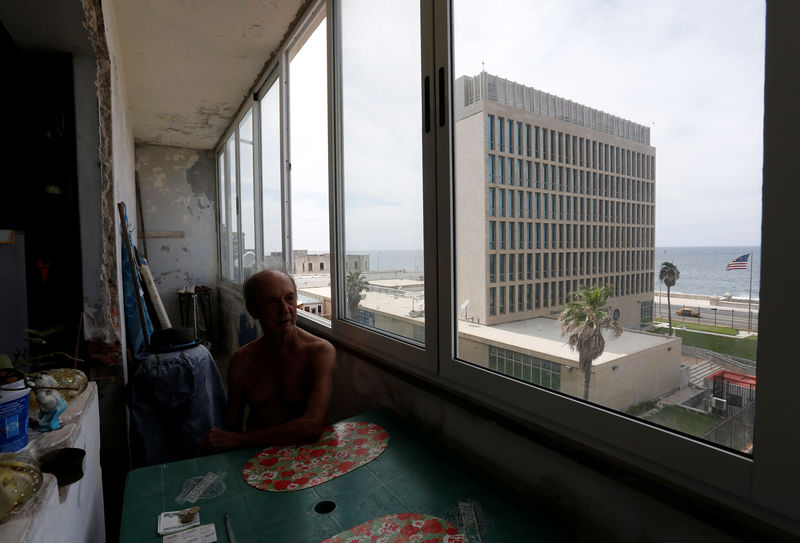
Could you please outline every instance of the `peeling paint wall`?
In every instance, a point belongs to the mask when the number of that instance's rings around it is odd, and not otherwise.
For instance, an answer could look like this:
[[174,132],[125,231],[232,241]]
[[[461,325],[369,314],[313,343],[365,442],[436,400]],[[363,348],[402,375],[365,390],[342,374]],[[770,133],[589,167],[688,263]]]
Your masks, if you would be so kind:
[[[121,253],[123,246],[120,233],[117,203],[126,202],[129,221],[134,226],[134,243],[136,243],[136,215],[129,210],[135,210],[135,199],[134,144],[128,109],[125,72],[120,53],[117,25],[113,1],[101,0],[108,59],[107,71],[102,79],[98,76],[98,87],[100,102],[101,152],[101,166],[103,173],[101,184],[103,229],[106,245],[104,264],[107,268],[104,272],[112,295],[116,296],[111,307],[121,345],[125,345],[124,304],[122,288]],[[127,364],[123,363],[124,380],[127,381]],[[103,68],[102,63],[98,61],[98,67]],[[102,93],[107,95],[105,99],[101,99]]]
[[[139,251],[143,257],[145,247],[150,268],[173,326],[181,324],[176,291],[186,285],[203,285],[215,288],[217,280],[217,267],[215,167],[213,156],[206,158],[206,151],[151,145],[136,145],[136,174],[138,179],[142,209],[142,224],[139,233]],[[157,234],[168,237],[148,237]],[[133,215],[135,210],[129,208],[129,214]]]
[[[89,325],[85,329],[85,338],[106,346],[118,343],[124,344],[124,331],[120,325],[120,302],[118,288],[118,237],[115,232],[113,196],[114,192],[112,118],[112,88],[118,85],[118,80],[112,77],[112,57],[110,52],[113,47],[113,15],[107,24],[101,0],[82,0],[86,26],[96,57],[95,81],[97,104],[97,127],[99,180],[96,186],[84,176],[91,175],[91,170],[83,169],[80,181],[82,224],[82,242],[88,241],[82,257],[87,257],[83,264],[85,273],[97,273],[100,287],[93,299],[84,300],[84,317]],[[92,252],[95,231],[99,238],[100,262]],[[84,223],[89,221],[88,216],[97,221],[97,231],[90,225],[84,234]],[[92,262],[98,263],[96,270],[91,269]],[[91,290],[91,280],[85,281]],[[83,120],[78,126],[83,128]]]

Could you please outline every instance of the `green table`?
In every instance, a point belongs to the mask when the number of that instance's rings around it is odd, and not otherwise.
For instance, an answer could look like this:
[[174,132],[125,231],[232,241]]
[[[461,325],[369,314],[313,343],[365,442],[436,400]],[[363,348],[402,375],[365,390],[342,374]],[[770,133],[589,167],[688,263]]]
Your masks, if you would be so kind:
[[[215,523],[219,543],[229,542],[223,517],[228,512],[237,543],[259,542],[316,543],[374,518],[393,513],[423,513],[439,517],[459,525],[459,502],[475,504],[481,529],[480,540],[485,543],[498,542],[551,541],[559,539],[559,532],[552,522],[510,488],[500,483],[479,467],[466,461],[388,409],[382,409],[347,419],[377,423],[389,432],[389,446],[377,459],[351,472],[312,488],[293,492],[266,492],[251,487],[242,479],[242,466],[261,449],[252,448],[132,470],[127,476],[121,526],[121,542],[141,543],[162,541],[156,530],[158,516],[161,512],[181,509],[191,504],[180,505],[175,501],[187,479],[213,472],[223,475],[226,491],[215,498],[198,500],[201,524]],[[336,504],[332,512],[315,513],[315,505],[327,500]],[[464,528],[467,535],[475,529]]]

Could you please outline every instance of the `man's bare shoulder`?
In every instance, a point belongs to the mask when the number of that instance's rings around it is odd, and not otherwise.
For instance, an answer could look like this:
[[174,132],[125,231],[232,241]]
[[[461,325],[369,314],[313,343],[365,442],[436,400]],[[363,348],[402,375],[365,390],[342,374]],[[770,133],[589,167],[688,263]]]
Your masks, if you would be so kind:
[[258,353],[261,349],[260,344],[261,338],[259,338],[237,349],[230,360],[229,369],[229,374],[232,376],[239,376],[245,373],[251,361],[255,359]]
[[298,328],[298,338],[301,349],[307,352],[314,361],[319,361],[326,364],[333,364],[335,361],[335,349],[329,341],[314,335],[304,330]]

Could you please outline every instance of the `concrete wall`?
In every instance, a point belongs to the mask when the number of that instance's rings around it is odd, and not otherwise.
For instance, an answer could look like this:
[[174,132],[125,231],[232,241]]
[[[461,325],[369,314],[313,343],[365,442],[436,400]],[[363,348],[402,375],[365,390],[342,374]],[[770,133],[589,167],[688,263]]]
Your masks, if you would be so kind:
[[[146,251],[150,268],[172,324],[177,325],[180,321],[176,290],[187,284],[214,287],[217,281],[217,257],[215,166],[213,157],[207,158],[204,151],[152,145],[136,145],[136,173],[139,182],[143,223],[140,227],[139,251],[141,256]],[[167,237],[148,237],[173,232],[181,235],[171,234]]]
[[[594,366],[592,380],[590,384],[590,398],[597,403],[617,410],[624,411],[631,406],[646,401],[655,399],[680,387],[681,353],[680,341],[672,345],[666,344],[633,354],[614,361]],[[582,375],[580,371],[572,371],[576,373]]]
[[[98,125],[99,121],[98,101],[95,86],[97,74],[97,62],[95,58],[75,55],[73,59],[76,135],[77,172],[79,189],[79,210],[82,217],[97,217],[101,216],[99,137]],[[80,230],[81,246],[84,319],[83,323],[84,337],[88,339],[105,335],[105,330],[109,326],[103,309],[106,303],[104,295],[105,291],[100,275],[96,271],[102,268],[103,260],[102,223],[98,221],[82,221]]]
[[[680,387],[681,344],[678,340],[609,361],[593,365],[589,396],[589,401],[620,411],[624,411],[633,405],[648,400],[653,400],[675,389]],[[533,353],[535,355],[561,364],[561,379],[560,392],[575,397],[583,397],[584,373],[579,369],[576,361]],[[458,345],[460,358],[480,366],[488,368],[489,353],[488,344],[460,335]]]
[[[485,134],[486,115],[482,111],[456,123],[455,151],[458,158],[455,162],[455,176],[458,181],[455,185],[456,253],[458,257],[456,269],[456,303],[460,306],[469,300],[466,310],[466,315],[485,325],[489,320],[488,294],[489,282],[488,271],[489,265],[487,253],[489,239],[488,222],[483,218],[487,216],[488,196],[486,183],[487,169]],[[464,317],[464,310],[459,310],[459,316]]]

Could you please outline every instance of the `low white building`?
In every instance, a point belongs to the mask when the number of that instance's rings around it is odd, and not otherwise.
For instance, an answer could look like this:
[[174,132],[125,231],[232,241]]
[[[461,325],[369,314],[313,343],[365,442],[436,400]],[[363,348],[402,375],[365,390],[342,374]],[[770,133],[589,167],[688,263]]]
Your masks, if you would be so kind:
[[[579,368],[578,352],[570,348],[557,319],[537,317],[490,326],[462,320],[458,328],[457,358],[524,381],[577,397],[582,397],[584,377]],[[625,330],[621,336],[606,335],[606,351],[593,362],[589,401],[623,412],[632,405],[660,397],[680,387],[681,338]],[[366,289],[356,317],[360,323],[418,341],[424,341],[424,297],[411,291],[390,293],[380,289]],[[302,295],[324,300],[325,311],[330,312],[330,287],[301,288]]]

